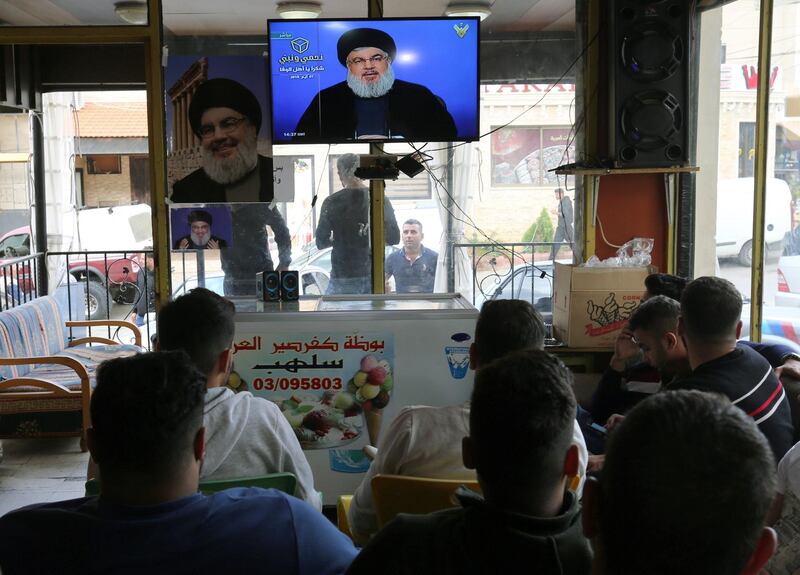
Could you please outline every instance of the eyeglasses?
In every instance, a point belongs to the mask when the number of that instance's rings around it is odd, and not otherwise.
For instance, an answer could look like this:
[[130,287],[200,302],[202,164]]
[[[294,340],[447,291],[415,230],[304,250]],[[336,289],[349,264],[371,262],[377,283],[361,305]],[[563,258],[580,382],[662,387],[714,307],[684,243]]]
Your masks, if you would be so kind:
[[389,59],[389,57],[384,55],[379,54],[366,59],[358,57],[347,61],[354,66],[362,66],[368,61],[374,64],[378,64],[384,61]]
[[213,137],[218,127],[221,134],[225,135],[229,134],[238,128],[242,122],[243,122],[248,118],[244,117],[235,118],[233,117],[227,117],[220,122],[217,126],[210,124],[204,125],[199,128],[198,133],[201,138],[206,139]]

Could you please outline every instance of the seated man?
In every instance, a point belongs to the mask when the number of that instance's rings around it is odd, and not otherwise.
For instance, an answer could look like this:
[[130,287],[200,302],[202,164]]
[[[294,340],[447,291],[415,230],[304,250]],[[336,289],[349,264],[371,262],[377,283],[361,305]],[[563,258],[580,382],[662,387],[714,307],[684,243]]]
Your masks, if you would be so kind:
[[[474,479],[475,471],[465,467],[461,454],[461,439],[468,435],[469,401],[459,405],[440,407],[416,406],[404,408],[381,437],[377,455],[353,497],[349,513],[350,528],[356,538],[362,540],[377,530],[377,522],[372,502],[371,479],[377,474],[395,474],[446,479]],[[476,326],[474,342],[470,349],[470,368],[476,369],[513,351],[525,349],[543,349],[545,330],[542,318],[529,302],[518,300],[490,300],[483,304]],[[584,478],[588,454],[583,436],[576,420],[573,427],[573,441],[579,449],[579,475]]]
[[235,393],[225,386],[232,364],[234,328],[234,306],[230,301],[205,288],[196,288],[164,306],[158,318],[158,350],[184,350],[207,377],[207,388],[204,405],[204,424],[207,430],[206,450],[200,478],[212,480],[255,476],[278,472],[292,472],[297,478],[297,496],[321,510],[321,500],[313,485],[312,472],[293,430],[278,407],[272,402],[245,392]]
[[[674,376],[687,374],[691,371],[683,344],[677,334],[678,303],[688,280],[667,274],[650,274],[645,281],[646,289],[639,309],[648,305],[652,298],[660,297],[675,302],[671,307],[663,302],[645,312],[639,313],[637,309],[626,327],[617,338],[609,367],[603,375],[593,396],[590,410],[594,421],[605,422],[612,414],[623,413],[668,383]],[[763,356],[775,369],[777,374],[782,371],[786,374],[795,377],[800,377],[800,359],[789,346],[777,344],[764,344],[740,340],[737,345],[749,346]],[[650,361],[642,361],[640,340],[634,336],[632,325],[634,321],[640,329],[654,336],[648,339],[651,350]],[[662,365],[668,351],[675,356],[670,360],[671,366]],[[641,390],[646,386],[645,382],[652,382],[647,392],[631,390],[634,385]]]
[[519,565],[524,564],[526,572],[589,575],[591,568],[591,552],[587,541],[581,533],[577,495],[567,489],[568,479],[578,471],[578,450],[573,440],[576,403],[571,387],[572,373],[554,356],[540,350],[525,350],[512,353],[481,368],[476,375],[469,418],[469,435],[463,438],[463,462],[466,467],[475,468],[484,496],[461,488],[456,494],[462,507],[420,516],[400,514],[373,538],[352,564],[348,574],[403,574],[416,575],[450,573],[477,574],[522,572]]
[[100,496],[33,505],[7,514],[0,521],[0,568],[6,575],[40,573],[245,573],[268,568],[271,573],[344,573],[356,552],[350,541],[309,505],[279,491],[239,487],[207,496],[197,492],[206,436],[202,414],[206,380],[183,352],[159,352],[111,360],[102,364],[97,373],[97,385],[91,399],[92,428],[87,431],[88,448],[100,469]]
[[763,524],[775,486],[774,461],[768,444],[751,419],[721,396],[693,391],[658,393],[633,409],[611,438],[601,481],[588,480],[583,499],[583,530],[592,540],[594,551],[594,573],[598,575],[756,575],[772,554],[776,544],[774,532]]
[[668,389],[693,389],[722,393],[754,420],[769,442],[777,463],[793,444],[793,428],[790,408],[786,393],[767,360],[747,346],[736,346],[742,327],[741,319],[742,298],[735,286],[726,279],[714,277],[701,277],[687,284],[681,299],[681,314],[678,325],[678,333],[685,343],[692,374],[687,377],[672,382]]

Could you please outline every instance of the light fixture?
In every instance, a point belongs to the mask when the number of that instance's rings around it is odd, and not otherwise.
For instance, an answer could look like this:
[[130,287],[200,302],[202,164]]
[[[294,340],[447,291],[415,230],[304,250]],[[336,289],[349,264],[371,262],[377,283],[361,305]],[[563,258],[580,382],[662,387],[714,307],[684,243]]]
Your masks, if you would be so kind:
[[145,25],[148,21],[148,7],[146,2],[140,1],[122,1],[114,4],[115,12],[120,19],[130,24],[137,25]]
[[458,17],[479,17],[481,22],[489,16],[491,15],[491,10],[488,5],[479,3],[457,3],[448,5],[445,9],[445,16],[457,18]]
[[320,4],[313,2],[285,2],[277,4],[277,12],[280,17],[286,19],[311,19],[316,18],[321,14],[322,10]]

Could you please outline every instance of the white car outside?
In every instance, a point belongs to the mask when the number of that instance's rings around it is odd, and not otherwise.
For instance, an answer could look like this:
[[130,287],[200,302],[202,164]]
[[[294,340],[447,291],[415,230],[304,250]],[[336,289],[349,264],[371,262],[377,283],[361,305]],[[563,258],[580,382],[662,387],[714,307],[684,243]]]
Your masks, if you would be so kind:
[[[717,209],[716,254],[718,258],[736,257],[741,265],[750,266],[752,262],[752,234],[754,178],[740,178],[731,180],[720,180],[718,184]],[[767,181],[767,194],[765,208],[765,230],[764,235],[765,243],[774,250],[779,246],[786,233],[792,230],[792,196],[788,185],[784,180],[772,178]]]

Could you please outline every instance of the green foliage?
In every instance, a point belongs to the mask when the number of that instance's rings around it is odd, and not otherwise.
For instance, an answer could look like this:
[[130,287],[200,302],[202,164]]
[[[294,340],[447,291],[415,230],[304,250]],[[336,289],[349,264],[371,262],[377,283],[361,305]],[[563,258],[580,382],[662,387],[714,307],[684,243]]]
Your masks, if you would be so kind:
[[[552,242],[554,237],[554,227],[546,208],[542,208],[537,220],[527,229],[522,238],[521,242]],[[550,251],[550,246],[541,246],[536,248],[536,252],[543,253]]]

